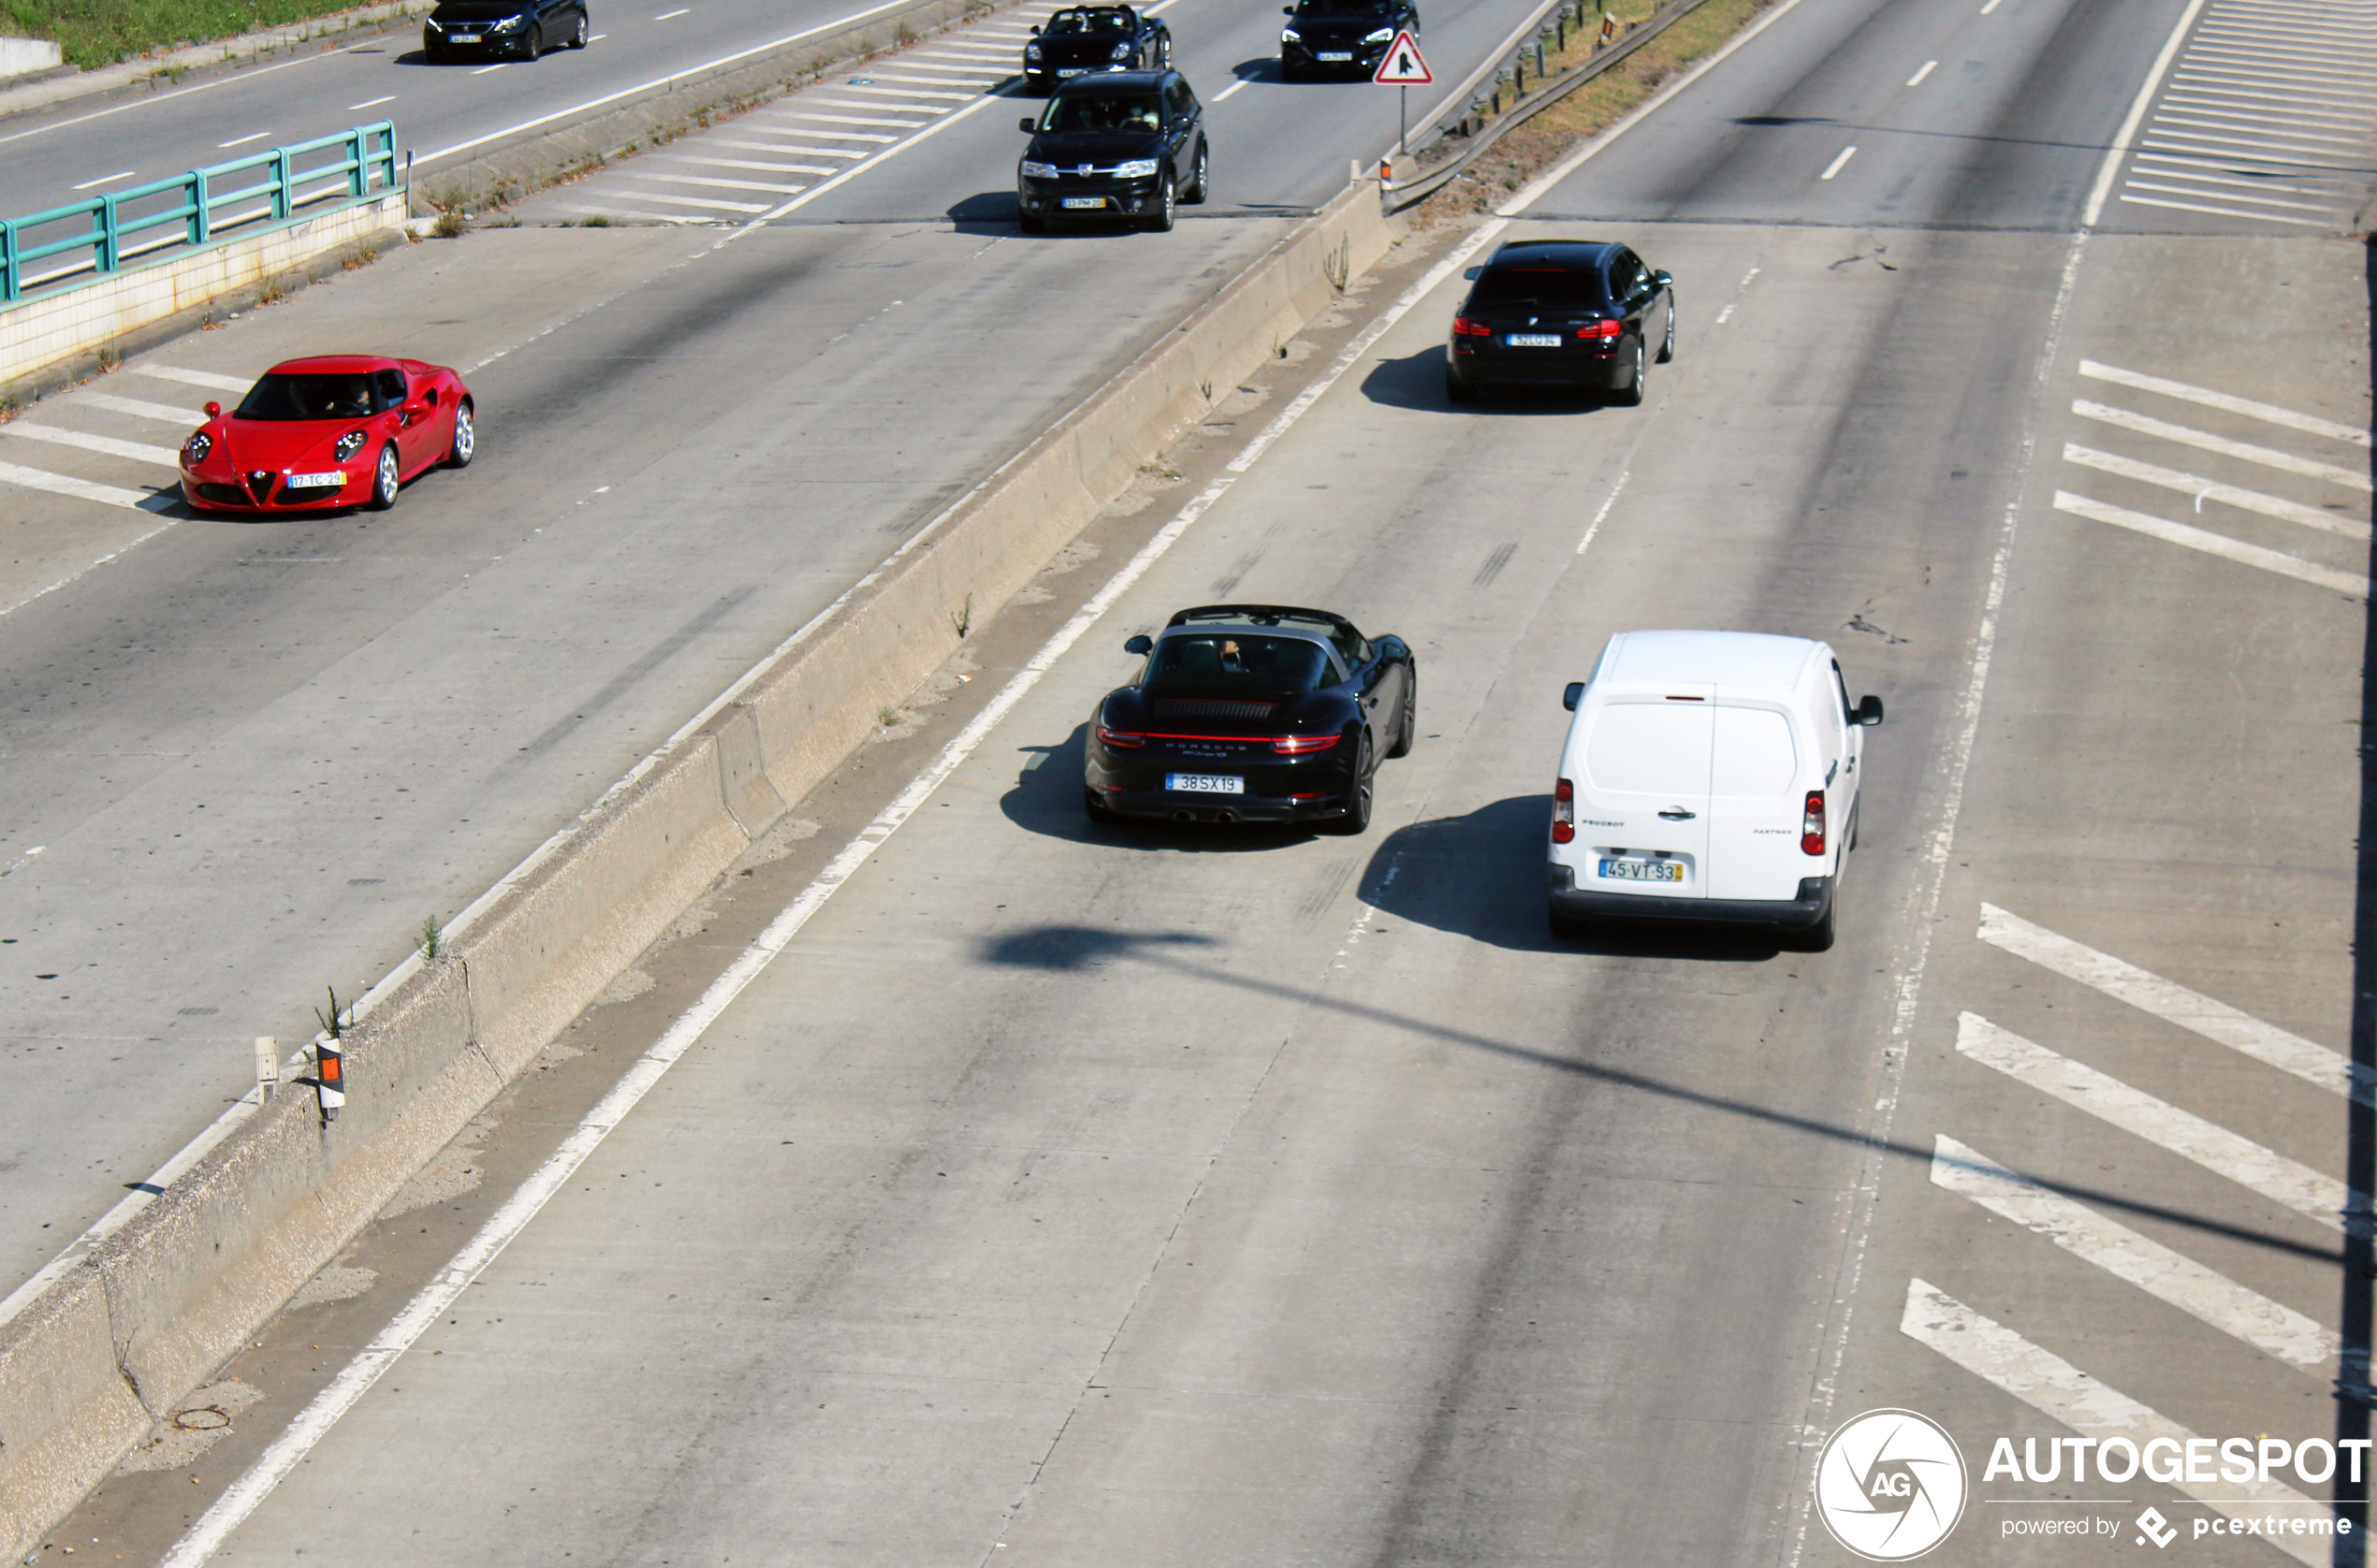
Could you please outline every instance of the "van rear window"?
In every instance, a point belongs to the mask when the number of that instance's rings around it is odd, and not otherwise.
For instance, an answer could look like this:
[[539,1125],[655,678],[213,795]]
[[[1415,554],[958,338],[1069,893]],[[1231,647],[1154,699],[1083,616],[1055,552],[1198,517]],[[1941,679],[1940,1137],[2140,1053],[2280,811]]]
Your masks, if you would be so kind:
[[1592,789],[1597,792],[1656,794],[1678,798],[1699,798],[1709,792],[1713,710],[1706,704],[1613,703],[1597,713],[1585,748],[1584,769]]
[[1714,709],[1714,746],[1710,790],[1714,796],[1773,798],[1789,796],[1798,775],[1796,754],[1789,724],[1785,716],[1772,710],[1723,706]]

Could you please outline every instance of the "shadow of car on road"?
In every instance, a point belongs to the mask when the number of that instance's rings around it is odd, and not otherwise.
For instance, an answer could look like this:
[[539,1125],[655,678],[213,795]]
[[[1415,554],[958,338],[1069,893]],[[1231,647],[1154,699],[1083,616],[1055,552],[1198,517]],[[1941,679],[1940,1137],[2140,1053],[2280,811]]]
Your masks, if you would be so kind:
[[1463,815],[1418,821],[1390,834],[1375,849],[1359,888],[1362,900],[1381,913],[1507,950],[1657,959],[1741,963],[1772,961],[1782,951],[1776,936],[1756,930],[1675,922],[1597,922],[1578,940],[1553,939],[1549,931],[1546,894],[1546,837],[1553,799],[1546,793],[1505,798]]
[[1596,391],[1553,387],[1500,387],[1484,390],[1471,402],[1455,404],[1447,398],[1443,349],[1432,347],[1402,358],[1380,360],[1364,377],[1361,389],[1371,401],[1388,407],[1447,412],[1468,415],[1573,415],[1599,413],[1608,406],[1604,395]]
[[1153,819],[1129,819],[1108,823],[1092,823],[1084,810],[1084,747],[1087,726],[1084,723],[1058,745],[1020,748],[1033,756],[1024,763],[1014,787],[1000,798],[1001,811],[1016,825],[1040,835],[1097,844],[1118,849],[1199,853],[1266,852],[1317,837],[1314,827],[1294,825],[1177,823]]

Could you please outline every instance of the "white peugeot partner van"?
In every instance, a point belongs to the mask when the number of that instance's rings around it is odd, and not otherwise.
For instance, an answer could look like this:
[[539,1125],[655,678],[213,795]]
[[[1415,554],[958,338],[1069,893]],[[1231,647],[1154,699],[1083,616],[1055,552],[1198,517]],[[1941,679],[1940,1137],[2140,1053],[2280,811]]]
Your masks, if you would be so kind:
[[1563,699],[1573,714],[1559,765],[1550,835],[1550,918],[1554,936],[1578,936],[1588,919],[1660,919],[1756,923],[1786,929],[1798,946],[1821,951],[1831,943],[1842,854],[1855,844],[1863,728],[1883,721],[1883,703],[1870,694],[1851,707],[1835,654],[1825,643],[1776,635],[1725,632],[1641,631],[1611,636],[1589,682],[1570,683]]

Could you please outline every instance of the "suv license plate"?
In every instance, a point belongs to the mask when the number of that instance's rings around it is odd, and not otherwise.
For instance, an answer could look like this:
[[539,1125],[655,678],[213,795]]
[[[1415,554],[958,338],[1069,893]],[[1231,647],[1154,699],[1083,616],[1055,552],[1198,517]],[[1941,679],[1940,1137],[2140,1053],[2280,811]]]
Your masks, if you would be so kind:
[[1683,863],[1674,861],[1651,861],[1626,859],[1602,859],[1599,863],[1599,874],[1603,878],[1680,883],[1683,879]]
[[480,35],[471,34],[456,34],[449,36],[448,42],[459,44],[474,44],[482,42]]
[[1324,63],[1347,63],[1351,61],[1354,55],[1349,51],[1320,51],[1316,53],[1316,59]]
[[1166,775],[1166,789],[1173,791],[1238,794],[1244,793],[1244,780],[1240,777],[1174,773]]
[[1102,209],[1106,204],[1105,197],[1069,197],[1063,198],[1062,206],[1068,210],[1085,210]]
[[1559,348],[1563,339],[1557,334],[1525,333],[1506,334],[1505,345],[1511,348]]

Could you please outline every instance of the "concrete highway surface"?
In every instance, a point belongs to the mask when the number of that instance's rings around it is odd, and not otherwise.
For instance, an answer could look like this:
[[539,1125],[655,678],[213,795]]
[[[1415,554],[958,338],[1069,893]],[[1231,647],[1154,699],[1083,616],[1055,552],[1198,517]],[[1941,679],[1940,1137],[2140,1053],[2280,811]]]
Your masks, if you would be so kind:
[[[1024,240],[1011,222],[951,217],[1013,172],[1024,100],[977,92],[965,120],[885,129],[910,116],[835,107],[848,90],[826,86],[671,145],[668,155],[817,163],[728,147],[790,123],[846,135],[793,142],[864,150],[813,208],[727,230],[502,228],[398,248],[369,269],[138,357],[115,373],[0,424],[0,484],[9,546],[0,560],[0,666],[9,691],[0,819],[0,1279],[13,1291],[207,1126],[252,1079],[252,1038],[308,1039],[330,987],[350,1000],[406,957],[428,920],[451,921],[759,659],[1238,271],[1381,147],[1390,97],[1253,90],[1215,105],[1212,136],[1235,215],[1156,234],[1084,230]],[[474,468],[416,481],[395,512],[266,523],[190,518],[176,500],[174,453],[208,399],[228,401],[277,359],[339,348],[396,353],[460,367],[476,393],[482,447]],[[1451,78],[1488,62],[1535,0],[1485,0],[1444,14],[1437,67]],[[1175,15],[1181,58],[1218,79],[1254,44]],[[873,201],[877,182],[896,184],[904,222],[810,221]],[[1053,8],[1043,2],[934,40],[952,48]]]
[[[191,1408],[55,1535],[105,1560],[175,1561],[1057,1563],[1845,1563],[1858,1519],[1811,1505],[1821,1445],[1860,1411],[1912,1409],[1952,1433],[1966,1473],[1900,1469],[1957,1523],[1930,1561],[2025,1565],[2103,1561],[2157,1539],[2217,1563],[2358,1561],[2356,1542],[2228,1526],[2362,1517],[2355,1488],[2284,1470],[2247,1483],[2046,1474],[2078,1443],[2365,1437],[2367,1284],[2341,1257],[2370,1152],[2350,1063],[2368,1059],[2361,666],[2370,573],[2370,283],[2363,244],[2261,215],[2128,206],[2157,132],[2219,34],[2310,12],[2264,0],[2101,7],[2046,0],[1802,0],[1482,237],[1621,237],[1679,280],[1681,347],[1639,410],[1553,398],[1445,403],[1439,345],[1471,242],[1426,235],[1174,454],[1182,483],[1101,523],[917,709],[919,726],[868,748],[588,1015]],[[1702,625],[1821,636],[1885,703],[1833,951],[1686,929],[1549,936],[1540,864],[1562,688],[1616,629]],[[1183,604],[1233,599],[1329,605],[1419,650],[1421,742],[1385,771],[1368,837],[1089,827],[1078,805],[1081,726],[1130,664],[1120,645]],[[624,1116],[595,1102],[647,1051],[674,1065]],[[2358,210],[2366,156],[2307,169]],[[578,1164],[546,1162],[590,1113],[609,1131]],[[1320,396],[1256,455],[1247,440],[1305,389]],[[780,917],[828,865],[839,888],[801,922]],[[2368,39],[2341,32],[2319,47],[2365,69]],[[2032,1472],[1989,1466],[2003,1436]]]

